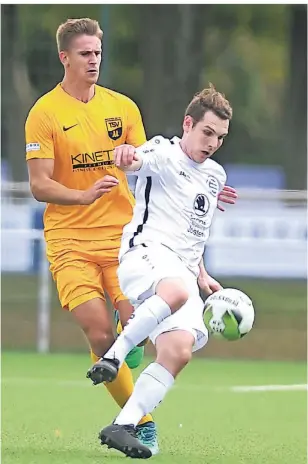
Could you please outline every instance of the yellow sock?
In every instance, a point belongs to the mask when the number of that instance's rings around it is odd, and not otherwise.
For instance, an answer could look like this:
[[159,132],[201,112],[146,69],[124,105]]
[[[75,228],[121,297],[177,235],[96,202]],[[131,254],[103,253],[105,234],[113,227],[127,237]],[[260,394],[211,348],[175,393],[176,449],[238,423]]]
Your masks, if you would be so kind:
[[119,320],[117,325],[117,329],[116,329],[118,334],[119,334],[121,333],[123,329],[122,326],[121,321]]
[[[104,384],[109,392],[118,405],[122,408],[126,403],[131,395],[133,391],[134,386],[132,374],[125,361],[119,370],[117,377],[113,382]],[[140,425],[153,420],[152,415],[148,414],[139,421],[139,425]],[[97,362],[100,358],[91,351],[91,359],[93,363]]]

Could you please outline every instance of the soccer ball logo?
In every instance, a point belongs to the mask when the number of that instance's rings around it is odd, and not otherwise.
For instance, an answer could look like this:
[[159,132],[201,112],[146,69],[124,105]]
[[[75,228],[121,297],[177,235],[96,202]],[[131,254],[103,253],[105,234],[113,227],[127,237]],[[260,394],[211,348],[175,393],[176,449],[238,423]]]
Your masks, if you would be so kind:
[[223,333],[225,329],[225,325],[222,319],[215,319],[213,318],[209,320],[209,325],[212,331],[212,332],[219,333]]

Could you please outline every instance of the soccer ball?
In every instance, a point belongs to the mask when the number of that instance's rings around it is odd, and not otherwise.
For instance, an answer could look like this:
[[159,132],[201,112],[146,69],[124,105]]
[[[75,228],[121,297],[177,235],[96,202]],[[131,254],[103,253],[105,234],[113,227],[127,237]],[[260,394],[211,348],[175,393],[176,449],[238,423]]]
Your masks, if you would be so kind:
[[248,333],[252,329],[255,314],[253,305],[251,300],[246,294],[239,290],[230,288],[225,288],[214,293],[206,299],[204,311],[204,321],[209,333],[218,338],[229,340],[238,340]]

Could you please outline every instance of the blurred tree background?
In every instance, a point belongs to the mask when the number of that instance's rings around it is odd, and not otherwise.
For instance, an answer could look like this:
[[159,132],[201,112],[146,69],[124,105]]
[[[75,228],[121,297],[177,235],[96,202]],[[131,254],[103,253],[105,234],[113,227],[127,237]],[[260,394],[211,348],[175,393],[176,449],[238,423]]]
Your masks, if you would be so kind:
[[168,136],[181,135],[181,125],[183,113],[192,96],[211,82],[228,97],[235,110],[231,133],[226,144],[219,153],[219,162],[278,165],[283,167],[287,177],[287,187],[293,189],[306,189],[307,165],[307,5],[190,5],[186,4],[176,5],[1,5],[2,45],[2,95],[1,104],[2,114],[1,141],[2,157],[9,160],[15,180],[25,180],[27,176],[24,158],[24,122],[28,111],[37,98],[54,87],[62,79],[62,67],[58,59],[55,38],[56,27],[68,18],[89,16],[98,20],[104,31],[104,58],[99,83],[125,94],[136,101],[142,112],[148,137],[158,133]]

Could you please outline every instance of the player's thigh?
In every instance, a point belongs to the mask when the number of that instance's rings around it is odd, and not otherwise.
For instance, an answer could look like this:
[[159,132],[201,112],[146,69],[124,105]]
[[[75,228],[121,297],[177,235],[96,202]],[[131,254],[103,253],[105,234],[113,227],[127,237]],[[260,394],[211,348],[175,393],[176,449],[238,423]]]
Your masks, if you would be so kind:
[[119,265],[117,257],[113,262],[109,262],[103,269],[103,285],[110,299],[112,306],[119,311],[120,320],[123,326],[127,323],[128,319],[130,318],[133,311],[133,307],[128,299],[121,290],[117,273],[118,267]]
[[103,289],[101,269],[95,263],[80,261],[76,261],[72,264],[68,264],[53,274],[58,291],[60,301],[63,307],[71,311],[80,305],[95,298],[105,300],[104,290]]
[[107,351],[114,341],[113,330],[113,322],[110,312],[107,307],[103,291],[101,269],[95,263],[89,262],[80,262],[76,261],[73,265],[67,265],[56,273],[55,278],[59,293],[59,297],[63,307],[68,309],[79,326],[83,331],[93,352],[98,356],[102,356]]
[[159,283],[166,279],[179,281],[182,288],[186,289],[186,269],[184,265],[177,255],[165,247],[161,246],[151,246],[147,247],[139,246],[126,253],[122,259],[118,271],[118,275],[121,289],[133,304],[138,304],[154,294]]
[[119,251],[118,248],[110,249],[105,248],[100,255],[101,259],[100,263],[102,267],[103,285],[104,288],[108,294],[110,300],[113,307],[119,310],[120,319],[123,326],[124,326],[132,314],[133,308],[129,300],[123,293],[120,287],[118,275],[117,273],[119,265],[118,254]]
[[102,278],[102,271],[99,265],[94,261],[89,253],[87,242],[66,239],[49,242],[47,245],[47,254],[50,264],[50,269],[56,284],[60,300],[62,307],[71,310],[85,302],[95,298],[100,298],[104,300],[104,294]]
[[155,346],[162,334],[179,331],[183,331],[193,336],[194,342],[192,346],[192,352],[199,350],[208,342],[208,332],[205,326],[203,318],[204,303],[199,296],[192,295],[185,304],[178,311],[162,321],[150,335],[150,339]]
[[113,322],[105,300],[102,283],[101,268],[94,263],[88,262],[80,262],[76,261],[73,265],[68,265],[64,267],[55,274],[55,278],[62,306],[68,309],[79,326],[83,331],[93,352],[98,356],[102,356],[107,351],[114,341],[113,332]]
[[104,288],[108,294],[112,304],[116,307],[117,303],[124,300],[127,300],[127,298],[123,293],[120,287],[118,275],[117,273],[119,265],[118,256],[118,249],[114,250],[103,250],[101,254],[101,259],[100,263],[102,268],[102,280]]

